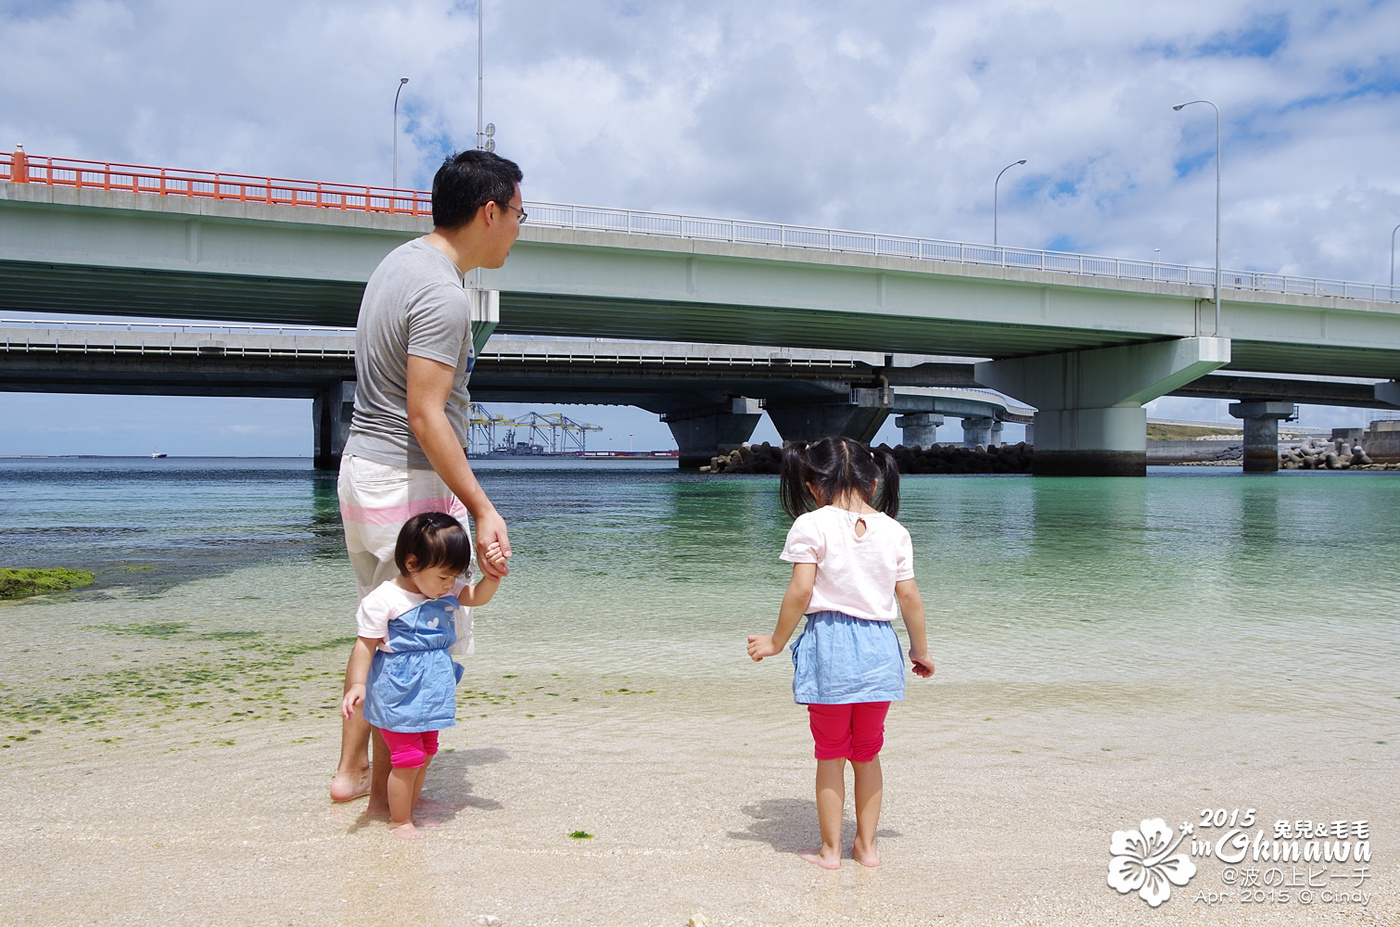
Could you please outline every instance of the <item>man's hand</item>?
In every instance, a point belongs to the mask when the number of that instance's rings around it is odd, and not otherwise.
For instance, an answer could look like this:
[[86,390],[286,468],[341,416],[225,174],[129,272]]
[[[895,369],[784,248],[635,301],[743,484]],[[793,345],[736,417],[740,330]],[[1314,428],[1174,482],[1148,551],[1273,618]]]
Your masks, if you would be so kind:
[[479,567],[486,576],[499,579],[509,574],[507,562],[512,553],[505,522],[494,509],[475,520],[477,558]]

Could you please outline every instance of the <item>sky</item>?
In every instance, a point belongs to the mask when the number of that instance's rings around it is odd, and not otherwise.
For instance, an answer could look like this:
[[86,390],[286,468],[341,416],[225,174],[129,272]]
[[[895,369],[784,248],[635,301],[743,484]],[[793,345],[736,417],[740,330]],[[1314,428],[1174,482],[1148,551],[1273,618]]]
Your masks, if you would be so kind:
[[[1013,161],[997,186],[998,237],[1002,244],[1211,266],[1214,258],[1215,121],[1210,106],[1171,107],[1207,98],[1222,112],[1222,264],[1228,268],[1385,283],[1391,270],[1391,233],[1400,219],[1400,2],[1317,2],[1061,0],[1057,2],[824,2],[820,0],[484,0],[484,121],[495,123],[498,152],[522,164],[526,200],[736,217],[978,242],[992,238],[994,180]],[[19,143],[31,154],[387,186],[393,173],[393,95],[407,75],[399,105],[399,185],[425,188],[445,154],[474,145],[477,120],[477,8],[472,2],[93,0],[0,0],[0,149]],[[149,399],[0,394],[0,453],[311,454],[309,401]],[[561,407],[571,418],[602,424],[616,446],[670,447],[667,428],[641,410]],[[1221,402],[1162,399],[1148,408],[1158,417],[1231,422]],[[1363,411],[1304,407],[1304,425],[1364,425]],[[766,418],[754,440],[778,438]],[[961,434],[951,419],[939,439]],[[898,440],[891,422],[879,439]]]

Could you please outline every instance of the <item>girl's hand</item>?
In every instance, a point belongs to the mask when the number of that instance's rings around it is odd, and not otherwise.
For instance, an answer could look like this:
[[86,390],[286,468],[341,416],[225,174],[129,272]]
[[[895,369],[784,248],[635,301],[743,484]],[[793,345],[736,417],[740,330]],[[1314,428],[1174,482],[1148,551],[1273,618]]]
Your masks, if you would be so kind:
[[781,653],[781,648],[774,647],[773,635],[749,635],[747,639],[747,653],[754,662],[759,662],[765,657],[774,656]]
[[351,686],[344,696],[342,703],[342,714],[345,719],[350,719],[354,714],[356,707],[363,703],[365,695],[365,686],[362,684],[356,684]]
[[927,678],[932,676],[935,670],[933,661],[926,653],[918,654],[911,652],[909,656],[913,665],[912,667],[914,674],[922,678]]

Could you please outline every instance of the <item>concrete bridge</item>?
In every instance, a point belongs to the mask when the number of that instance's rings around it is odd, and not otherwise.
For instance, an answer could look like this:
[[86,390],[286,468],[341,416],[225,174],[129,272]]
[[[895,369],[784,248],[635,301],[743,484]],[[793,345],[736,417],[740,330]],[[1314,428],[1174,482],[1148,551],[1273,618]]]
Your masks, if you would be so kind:
[[[814,437],[813,431],[793,422],[792,409],[847,405],[864,390],[884,390],[890,397],[870,435],[893,413],[907,446],[930,446],[946,417],[961,419],[964,445],[998,443],[1003,422],[1033,425],[1033,411],[974,386],[975,362],[959,358],[720,345],[548,339],[497,335],[483,345],[473,377],[473,396],[479,401],[634,405],[660,414],[669,424],[688,465],[748,440],[763,408],[778,409],[788,437]],[[245,396],[312,399],[317,465],[335,467],[344,441],[354,383],[354,330],[281,326],[0,320],[0,390],[139,395]],[[1297,402],[1377,407],[1373,381],[1248,377],[1218,373],[1207,375],[1173,393],[1238,400],[1263,397],[1291,408]],[[715,410],[708,434],[697,423],[698,397],[708,397]]]
[[[1145,472],[1145,401],[1182,390],[1214,371],[1380,379],[1365,402],[1400,405],[1400,294],[1384,286],[1227,271],[1218,328],[1211,303],[1212,269],[769,224],[530,203],[531,220],[504,269],[481,274],[481,287],[498,293],[499,332],[735,344],[977,358],[974,382],[1034,406],[1037,473],[1134,474]],[[12,163],[1,159],[0,216],[0,311],[73,312],[337,325],[352,324],[364,282],[383,253],[429,228],[424,193],[43,160],[29,162],[21,184]],[[829,430],[861,432],[885,401],[875,385],[813,418],[811,402],[794,416]],[[1282,416],[1282,403],[1253,396],[1238,408],[1258,441]],[[732,406],[705,397],[689,411],[721,431],[748,410]]]
[[[883,401],[870,402],[869,440],[890,413],[902,414],[906,445],[932,445],[945,415],[962,419],[964,444],[998,441],[1003,422],[1032,424],[1034,411],[972,386],[972,365],[950,358],[738,346],[540,339],[499,336],[483,344],[471,382],[475,401],[494,401],[634,405],[662,415],[676,437],[684,465],[698,464],[749,439],[765,407],[786,437],[818,437],[822,431],[796,419],[824,409],[842,410],[870,391]],[[0,320],[0,390],[139,395],[245,396],[312,399],[317,465],[335,467],[346,436],[354,381],[354,330],[277,327]],[[702,416],[696,412],[707,399],[714,410]]]

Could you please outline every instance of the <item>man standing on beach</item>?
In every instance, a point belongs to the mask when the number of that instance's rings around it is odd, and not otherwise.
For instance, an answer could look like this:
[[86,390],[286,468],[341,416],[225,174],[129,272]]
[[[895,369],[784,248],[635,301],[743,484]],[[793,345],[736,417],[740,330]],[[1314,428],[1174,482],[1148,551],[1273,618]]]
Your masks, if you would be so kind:
[[[476,480],[463,449],[468,437],[470,405],[467,383],[474,360],[470,302],[464,276],[475,268],[502,266],[525,218],[519,186],[523,174],[515,163],[483,150],[468,150],[447,159],[434,177],[432,196],[433,232],[396,248],[380,264],[366,285],[357,324],[355,412],[341,462],[338,493],[347,546],[360,598],[398,573],[393,554],[401,525],[415,514],[437,510],[474,521],[478,565],[489,576],[505,576],[511,551],[505,523]],[[373,764],[367,755],[372,730],[359,711],[343,722],[341,754],[330,797],[344,802],[369,794],[369,813],[387,812],[388,750],[378,733],[373,737]],[[487,556],[494,543],[499,553]]]

